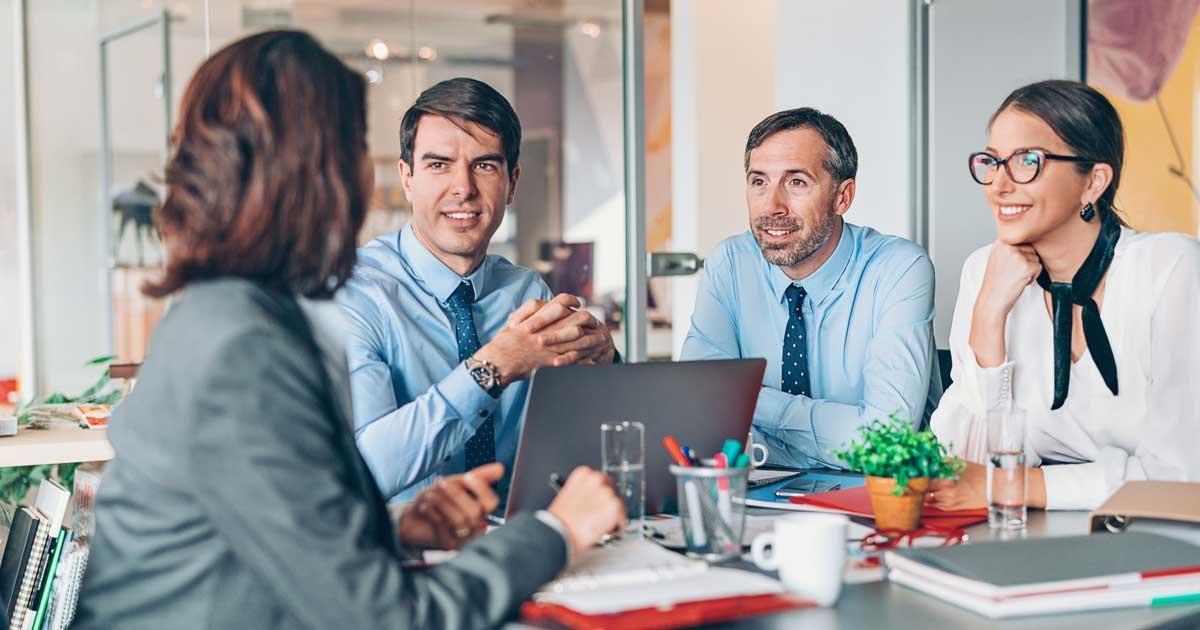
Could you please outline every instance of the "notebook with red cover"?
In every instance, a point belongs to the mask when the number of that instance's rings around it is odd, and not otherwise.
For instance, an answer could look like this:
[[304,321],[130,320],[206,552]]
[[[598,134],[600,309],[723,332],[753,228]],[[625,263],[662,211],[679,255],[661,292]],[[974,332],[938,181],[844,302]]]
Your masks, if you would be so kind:
[[679,603],[668,609],[652,607],[605,614],[584,614],[560,605],[530,601],[522,605],[520,612],[523,619],[529,621],[547,620],[574,630],[602,630],[614,628],[637,628],[641,630],[664,630],[708,624],[815,606],[812,602],[783,595],[768,594]]
[[[867,488],[862,486],[835,491],[789,498],[792,503],[817,507],[844,513],[849,515],[874,519],[874,514]],[[987,508],[964,510],[948,511],[926,506],[922,509],[921,525],[952,529],[961,528],[987,520]]]

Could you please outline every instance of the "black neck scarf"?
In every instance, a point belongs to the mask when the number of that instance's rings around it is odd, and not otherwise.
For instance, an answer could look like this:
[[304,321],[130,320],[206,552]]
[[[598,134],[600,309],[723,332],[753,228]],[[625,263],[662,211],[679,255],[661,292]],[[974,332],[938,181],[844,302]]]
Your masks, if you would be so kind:
[[1090,253],[1069,284],[1051,282],[1048,271],[1044,267],[1037,279],[1039,286],[1051,294],[1053,317],[1054,397],[1051,410],[1060,409],[1067,397],[1070,375],[1072,339],[1072,311],[1075,304],[1082,305],[1082,325],[1087,347],[1107,387],[1116,396],[1118,392],[1117,372],[1111,347],[1093,295],[1111,263],[1116,245],[1121,233],[1120,223],[1111,212],[1105,214],[1099,235]]

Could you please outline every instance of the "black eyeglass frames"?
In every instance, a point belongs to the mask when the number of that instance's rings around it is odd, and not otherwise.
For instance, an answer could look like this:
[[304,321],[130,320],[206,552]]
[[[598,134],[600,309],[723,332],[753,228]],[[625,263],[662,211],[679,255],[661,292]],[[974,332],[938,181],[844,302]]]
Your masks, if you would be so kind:
[[1038,177],[1047,161],[1052,160],[1080,163],[1092,163],[1096,161],[1078,156],[1055,154],[1039,149],[1023,149],[1014,152],[1006,158],[1000,158],[988,152],[973,152],[968,159],[969,170],[973,179],[981,185],[991,184],[1002,165],[1009,177],[1014,183],[1023,184],[1029,183]]

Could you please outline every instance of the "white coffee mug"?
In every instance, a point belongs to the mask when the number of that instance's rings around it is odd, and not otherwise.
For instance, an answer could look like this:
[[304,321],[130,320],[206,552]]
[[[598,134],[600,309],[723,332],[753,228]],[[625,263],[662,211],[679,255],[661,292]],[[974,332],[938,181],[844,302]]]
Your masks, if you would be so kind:
[[774,532],[759,534],[752,543],[751,556],[756,565],[767,570],[778,570],[780,578],[786,588],[795,595],[810,600],[823,607],[831,606],[836,602],[841,590],[847,554],[846,541],[848,522],[846,515],[813,513],[776,518]]

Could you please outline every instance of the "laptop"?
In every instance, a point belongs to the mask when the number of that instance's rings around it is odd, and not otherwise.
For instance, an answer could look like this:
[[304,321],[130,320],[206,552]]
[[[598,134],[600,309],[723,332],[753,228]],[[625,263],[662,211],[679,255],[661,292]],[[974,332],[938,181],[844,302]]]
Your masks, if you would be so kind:
[[668,468],[670,461],[661,439],[672,434],[681,444],[692,447],[703,458],[718,452],[727,438],[747,440],[766,364],[764,358],[684,362],[668,362],[539,368],[532,375],[505,511],[506,519],[519,512],[545,509],[557,494],[550,484],[552,474],[565,481],[573,469],[583,464],[601,470],[601,423],[628,420],[644,423],[646,514],[675,511],[675,481]]

